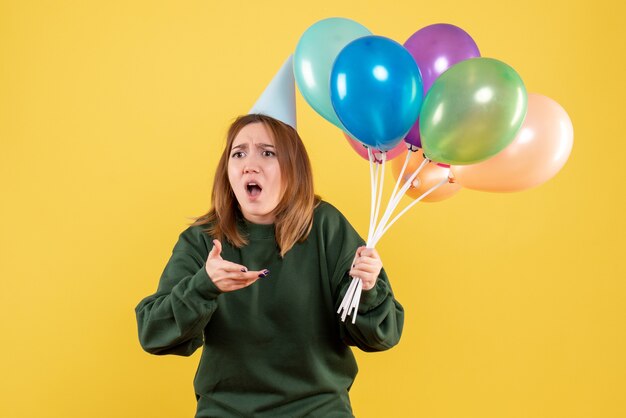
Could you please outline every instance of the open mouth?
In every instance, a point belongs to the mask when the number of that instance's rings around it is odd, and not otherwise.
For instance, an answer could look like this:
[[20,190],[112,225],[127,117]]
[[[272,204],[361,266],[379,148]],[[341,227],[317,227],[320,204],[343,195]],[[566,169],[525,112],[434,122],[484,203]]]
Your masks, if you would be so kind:
[[246,189],[249,196],[254,197],[258,196],[261,192],[262,191],[262,187],[256,183],[255,182],[251,182],[246,184]]

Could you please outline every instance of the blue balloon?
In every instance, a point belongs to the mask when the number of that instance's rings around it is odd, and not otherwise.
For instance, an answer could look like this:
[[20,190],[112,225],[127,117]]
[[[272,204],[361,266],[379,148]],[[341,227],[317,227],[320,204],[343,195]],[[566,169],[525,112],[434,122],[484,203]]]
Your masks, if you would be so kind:
[[344,47],[338,55],[332,67],[330,83],[332,105],[339,119],[350,135],[367,146],[386,151],[392,149],[404,138],[418,118],[423,98],[423,90],[421,73],[411,54],[400,44],[388,38],[379,36],[366,36],[355,40]]

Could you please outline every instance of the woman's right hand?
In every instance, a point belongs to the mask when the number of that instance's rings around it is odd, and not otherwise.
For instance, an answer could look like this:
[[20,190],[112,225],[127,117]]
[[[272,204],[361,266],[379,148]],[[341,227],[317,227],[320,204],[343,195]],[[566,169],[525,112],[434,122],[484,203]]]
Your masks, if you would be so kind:
[[205,267],[209,277],[221,292],[228,292],[244,288],[252,284],[260,278],[265,277],[269,274],[269,270],[255,271],[248,271],[245,266],[234,263],[224,260],[221,256],[222,246],[220,241],[216,239],[212,241],[214,245],[208,256]]

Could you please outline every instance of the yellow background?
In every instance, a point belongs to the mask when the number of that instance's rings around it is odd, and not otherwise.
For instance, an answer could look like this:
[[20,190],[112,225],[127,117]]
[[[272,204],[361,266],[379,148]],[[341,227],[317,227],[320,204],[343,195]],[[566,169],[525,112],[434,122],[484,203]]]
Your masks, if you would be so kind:
[[[437,22],[455,23],[472,35],[484,55],[502,60],[517,70],[529,90],[553,98],[567,110],[575,127],[574,152],[561,173],[541,187],[514,194],[491,194],[464,190],[449,201],[419,206],[395,225],[378,246],[398,298],[407,310],[402,344],[387,353],[357,354],[361,370],[351,394],[357,417],[492,418],[614,418],[626,416],[626,312],[624,146],[624,12],[620,1],[447,1],[221,1],[12,1],[0,2],[0,324],[0,417],[191,417],[195,409],[192,381],[200,352],[191,358],[150,356],[142,351],[137,340],[134,306],[153,291],[178,235],[191,216],[203,213],[209,206],[212,177],[227,126],[235,115],[247,112],[309,25],[325,17],[346,16],[402,43],[416,30]],[[338,130],[317,115],[298,94],[299,128],[314,165],[317,192],[340,208],[364,235],[369,214],[368,164],[355,155]],[[393,185],[388,167],[386,191]]]

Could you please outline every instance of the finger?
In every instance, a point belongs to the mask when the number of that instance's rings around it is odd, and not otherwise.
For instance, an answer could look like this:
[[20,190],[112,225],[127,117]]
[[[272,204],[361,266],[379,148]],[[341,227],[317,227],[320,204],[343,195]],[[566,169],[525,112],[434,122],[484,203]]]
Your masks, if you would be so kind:
[[260,277],[265,277],[269,275],[269,269],[265,269],[258,271],[250,271],[244,266],[238,264],[227,262],[229,264],[225,268],[221,268],[221,270],[228,274],[236,273],[236,276],[241,277],[247,278]]
[[358,247],[355,253],[355,257],[353,261],[352,268],[354,268],[357,261],[360,257],[361,252],[366,248],[365,246],[362,246]]
[[229,278],[223,277],[219,282],[219,288],[225,291],[233,291],[237,290],[242,289],[251,285],[261,278],[257,274],[256,276],[243,279],[239,277],[234,276]]
[[370,277],[363,275],[359,275],[361,276],[354,276],[359,278],[362,284],[362,290],[368,290],[372,288],[376,284],[377,278],[378,277]]
[[350,277],[356,277],[362,279],[368,279],[374,277],[374,273],[362,270],[354,269],[349,272]]
[[214,245],[210,252],[208,256],[208,258],[213,259],[219,258],[222,250],[222,246],[220,241],[214,238],[213,243]]
[[381,269],[376,266],[363,265],[359,265],[354,268],[350,270],[350,275],[353,277],[361,277],[365,276],[370,277],[368,276],[377,277],[380,273]]
[[360,252],[360,256],[363,257],[368,257],[378,259],[380,259],[380,257],[375,248],[365,248]]
[[251,279],[246,282],[245,287],[249,286],[255,283],[256,281],[261,279],[261,277],[257,275],[257,276]]
[[370,256],[360,256],[362,257],[358,257],[355,261],[355,265],[360,263],[373,264],[378,264],[382,265],[382,260],[379,258],[374,257]]
[[264,274],[265,269],[264,271],[255,271],[243,272],[239,271],[226,273],[221,276],[221,280],[229,280],[241,283],[242,282],[251,282],[255,281],[260,278],[267,277],[268,274]]
[[264,278],[269,276],[270,272],[267,268],[263,270],[259,271],[251,271],[244,274],[244,279],[246,279],[252,282],[253,282],[261,278]]
[[370,266],[375,266],[381,268],[382,268],[382,263],[380,259],[378,259],[367,257],[362,257],[356,260],[354,267],[358,267],[359,265]]
[[246,266],[231,262],[229,261],[223,260],[219,263],[218,268],[227,272],[247,272],[248,270]]
[[353,269],[368,272],[376,272],[380,270],[381,270],[381,265],[377,264],[357,263]]

